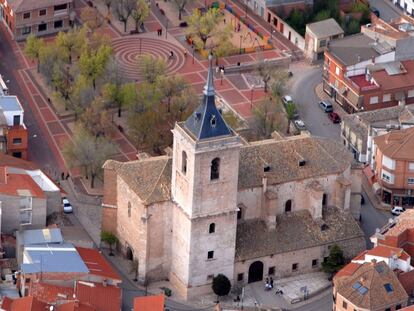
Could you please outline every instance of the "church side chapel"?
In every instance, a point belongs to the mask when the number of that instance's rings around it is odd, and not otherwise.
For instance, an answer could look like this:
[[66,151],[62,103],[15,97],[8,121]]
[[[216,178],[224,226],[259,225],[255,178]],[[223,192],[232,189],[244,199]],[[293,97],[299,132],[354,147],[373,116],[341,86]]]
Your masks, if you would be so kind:
[[102,230],[114,232],[119,240],[118,247],[129,260],[139,260],[139,281],[143,283],[169,279],[175,295],[188,299],[211,292],[211,284],[214,276],[220,273],[226,275],[232,283],[249,283],[263,280],[268,275],[276,278],[317,271],[328,254],[331,246],[337,244],[342,248],[346,257],[352,258],[365,248],[364,236],[355,219],[359,219],[361,184],[361,170],[353,165],[353,158],[339,142],[324,138],[302,135],[285,138],[280,137],[256,142],[247,142],[227,125],[216,106],[212,60],[200,105],[185,122],[177,123],[173,130],[173,151],[171,156],[166,155],[125,162],[109,160],[104,164],[105,187],[102,214]]

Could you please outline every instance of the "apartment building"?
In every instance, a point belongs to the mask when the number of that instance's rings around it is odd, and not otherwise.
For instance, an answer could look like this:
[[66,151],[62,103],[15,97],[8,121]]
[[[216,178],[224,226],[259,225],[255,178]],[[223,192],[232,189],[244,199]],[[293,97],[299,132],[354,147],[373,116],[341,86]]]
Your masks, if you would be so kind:
[[71,26],[75,19],[76,14],[73,7],[73,0],[0,0],[1,19],[6,26],[12,36],[16,40],[23,40],[32,33],[39,36],[55,33],[66,30]]
[[374,138],[373,152],[374,156],[374,168],[375,176],[381,192],[382,201],[386,204],[395,206],[414,207],[414,126],[408,129],[393,131],[384,135],[378,136]]

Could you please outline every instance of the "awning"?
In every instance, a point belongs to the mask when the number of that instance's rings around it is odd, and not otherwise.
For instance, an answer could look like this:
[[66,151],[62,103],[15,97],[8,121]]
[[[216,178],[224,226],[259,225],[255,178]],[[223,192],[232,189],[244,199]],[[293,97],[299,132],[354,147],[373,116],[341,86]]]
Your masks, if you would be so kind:
[[378,194],[382,187],[381,186],[377,181],[376,184],[375,182],[372,186],[372,190],[373,188],[374,193]]

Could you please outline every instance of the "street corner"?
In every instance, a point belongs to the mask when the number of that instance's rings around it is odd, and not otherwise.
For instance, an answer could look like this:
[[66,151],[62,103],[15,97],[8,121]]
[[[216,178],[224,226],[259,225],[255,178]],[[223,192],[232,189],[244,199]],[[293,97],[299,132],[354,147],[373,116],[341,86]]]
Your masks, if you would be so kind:
[[323,83],[319,83],[315,88],[315,93],[317,97],[321,100],[328,100],[330,99],[329,95],[324,92],[323,87]]

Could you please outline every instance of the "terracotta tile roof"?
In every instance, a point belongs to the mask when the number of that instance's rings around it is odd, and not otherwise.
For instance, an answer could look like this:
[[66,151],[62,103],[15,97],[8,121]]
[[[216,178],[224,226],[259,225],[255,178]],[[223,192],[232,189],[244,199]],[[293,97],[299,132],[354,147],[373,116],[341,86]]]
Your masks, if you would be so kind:
[[19,196],[18,190],[28,190],[31,196],[39,198],[46,198],[46,197],[43,191],[32,178],[30,175],[25,174],[21,174],[7,173],[7,180],[6,184],[0,184],[0,194],[15,196]]
[[14,167],[29,170],[33,170],[40,169],[40,167],[34,163],[32,162],[21,159],[11,156],[1,153],[0,154],[0,166]]
[[32,282],[29,291],[29,295],[36,298],[40,301],[47,303],[54,303],[58,300],[63,300],[65,295],[68,299],[72,299],[75,290],[71,287],[66,287],[60,286],[44,283],[39,283],[41,282],[36,283]]
[[[314,220],[308,210],[304,210],[278,215],[276,221],[277,225],[275,230],[268,230],[264,222],[258,219],[245,221],[241,223],[237,226],[236,245],[236,254],[235,256],[237,261],[287,252],[333,243],[340,241],[355,239],[359,241],[362,250],[365,244],[362,231],[357,223],[349,212],[336,207],[324,207],[323,212],[323,219],[319,220]],[[328,227],[322,231],[320,227],[324,224]],[[256,242],[261,240],[261,244]]]
[[67,3],[71,3],[74,1],[72,0],[7,0],[8,3],[14,12],[18,13],[19,12],[31,11],[36,9],[52,7],[55,5],[63,4]]
[[401,89],[405,88],[414,87],[414,60],[409,60],[407,61],[401,61],[401,63],[406,72],[398,74],[392,75],[388,74],[385,69],[371,72],[373,78],[381,87],[384,91],[388,90],[397,89]]
[[[379,257],[389,258],[394,255],[397,255],[397,257],[403,260],[407,260],[410,257],[403,249],[394,247],[379,245],[370,250],[366,251],[366,255],[378,256]],[[356,258],[353,259],[356,260]]]
[[375,263],[365,263],[359,266],[357,270],[350,276],[344,276],[339,278],[335,277],[334,282],[336,285],[338,295],[339,294],[356,306],[358,308],[370,310],[378,310],[383,309],[387,306],[405,302],[408,300],[408,295],[399,281],[397,277],[384,261],[382,261]]
[[113,279],[122,281],[119,275],[112,267],[109,263],[100,252],[96,249],[88,248],[76,247],[79,254],[89,270],[89,273],[107,278]]
[[113,286],[105,286],[99,283],[90,283],[94,286],[89,286],[79,281],[76,286],[76,298],[80,301],[82,305],[88,306],[100,311],[112,311],[121,309],[121,301],[122,295],[121,288]]
[[138,297],[134,298],[134,311],[163,311],[164,309],[164,304],[165,298],[163,294],[151,296]]
[[89,306],[88,306],[78,302],[79,303],[73,301],[59,305],[56,307],[56,311],[101,311]]
[[[414,209],[408,209],[402,214],[396,218],[397,223],[391,228],[387,230],[388,231],[383,234],[386,236],[398,236],[402,233],[407,230],[413,231],[414,233]],[[410,242],[414,243],[414,240]]]
[[16,299],[11,299],[6,297],[3,302],[2,307],[5,311],[45,311],[47,306],[46,304],[39,301],[36,298],[28,296],[29,297],[24,297]]
[[348,276],[350,276],[359,268],[360,264],[352,262],[344,266],[341,270],[336,273],[335,278],[337,279],[341,277]]
[[414,161],[414,127],[405,129],[393,131],[388,133],[384,135],[378,136],[374,138],[374,142],[383,154],[392,159],[397,160],[403,160]]

